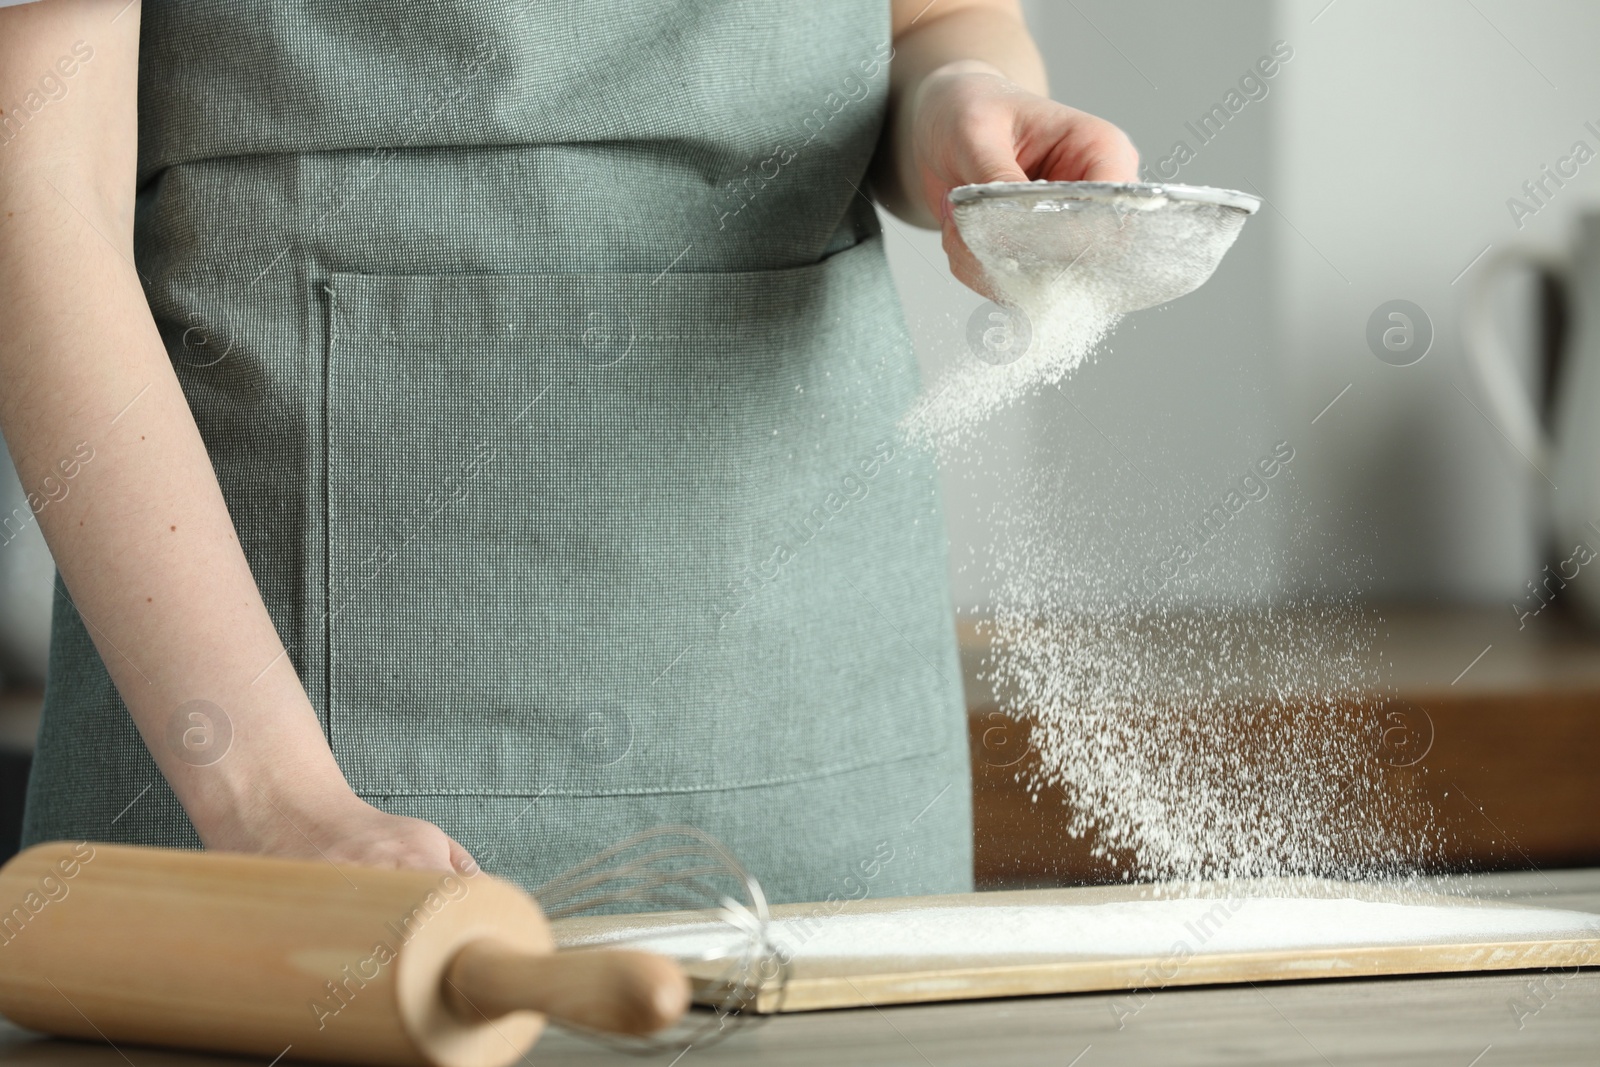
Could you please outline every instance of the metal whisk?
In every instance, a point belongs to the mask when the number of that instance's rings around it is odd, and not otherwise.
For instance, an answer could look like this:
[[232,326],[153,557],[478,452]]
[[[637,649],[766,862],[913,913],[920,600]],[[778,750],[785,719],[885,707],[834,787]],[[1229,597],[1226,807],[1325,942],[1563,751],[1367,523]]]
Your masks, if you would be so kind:
[[[637,833],[549,880],[532,893],[551,921],[587,914],[645,911],[693,912],[700,921],[719,921],[729,926],[729,950],[704,957],[721,965],[714,975],[695,974],[695,1001],[712,1009],[709,1013],[692,1012],[675,1029],[646,1038],[626,1038],[573,1028],[574,1032],[618,1050],[647,1054],[712,1045],[757,1015],[746,1011],[763,991],[784,987],[789,969],[769,938],[770,915],[763,889],[724,845],[709,834],[692,826],[668,825]],[[607,941],[611,947],[625,942]]]

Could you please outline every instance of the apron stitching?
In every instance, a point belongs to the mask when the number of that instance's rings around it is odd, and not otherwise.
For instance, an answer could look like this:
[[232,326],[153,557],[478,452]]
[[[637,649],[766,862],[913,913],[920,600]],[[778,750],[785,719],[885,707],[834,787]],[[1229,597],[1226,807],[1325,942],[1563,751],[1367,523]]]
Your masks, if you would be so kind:
[[334,672],[333,657],[332,590],[331,526],[333,521],[331,483],[333,477],[330,435],[331,418],[329,394],[330,362],[337,343],[340,305],[337,290],[325,280],[322,287],[328,298],[327,343],[322,346],[321,401],[321,421],[323,481],[323,535],[322,542],[324,570],[323,591],[324,608],[320,622],[324,648],[322,680],[325,733],[331,751],[333,751],[333,718],[332,681]]
[[867,761],[828,769],[808,774],[799,774],[756,781],[663,788],[617,788],[602,790],[558,789],[543,786],[538,792],[530,791],[502,792],[482,789],[374,790],[356,790],[357,795],[365,799],[391,797],[504,797],[559,796],[582,798],[614,796],[657,796],[718,793],[765,789],[807,783],[905,763],[924,761],[950,755],[955,746],[898,755],[887,759]]

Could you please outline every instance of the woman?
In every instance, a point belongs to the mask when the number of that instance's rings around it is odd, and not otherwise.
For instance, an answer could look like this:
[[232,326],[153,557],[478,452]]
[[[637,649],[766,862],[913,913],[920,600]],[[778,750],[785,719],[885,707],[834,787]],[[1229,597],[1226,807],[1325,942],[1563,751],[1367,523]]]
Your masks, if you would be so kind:
[[901,447],[894,426],[915,401],[916,375],[869,195],[908,221],[942,226],[953,271],[981,284],[944,206],[955,185],[1026,178],[1133,180],[1137,157],[1115,126],[1046,99],[1043,72],[1014,0],[656,0],[279,5],[267,0],[41,0],[0,10],[2,121],[0,422],[59,568],[48,688],[24,830],[26,841],[70,837],[326,858],[331,862],[492,871],[531,886],[640,827],[690,822],[723,839],[778,900],[822,899],[872,862],[874,896],[969,888],[971,841],[964,721],[932,462]]

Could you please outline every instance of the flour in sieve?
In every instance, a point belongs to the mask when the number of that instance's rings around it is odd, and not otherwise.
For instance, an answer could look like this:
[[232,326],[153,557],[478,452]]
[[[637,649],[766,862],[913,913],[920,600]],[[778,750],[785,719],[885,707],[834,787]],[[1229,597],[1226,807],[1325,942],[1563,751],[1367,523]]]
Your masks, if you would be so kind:
[[961,444],[982,422],[1021,399],[1062,380],[1085,362],[1126,313],[1161,304],[1195,289],[1207,279],[1240,232],[1246,213],[1215,204],[1170,199],[1163,195],[1124,196],[1088,201],[1042,195],[1017,199],[982,199],[956,205],[954,214],[960,233],[983,267],[985,278],[999,302],[1024,314],[1031,329],[1031,345],[1014,361],[994,364],[967,352],[932,390],[927,401],[908,415],[902,427],[909,440],[944,450]]

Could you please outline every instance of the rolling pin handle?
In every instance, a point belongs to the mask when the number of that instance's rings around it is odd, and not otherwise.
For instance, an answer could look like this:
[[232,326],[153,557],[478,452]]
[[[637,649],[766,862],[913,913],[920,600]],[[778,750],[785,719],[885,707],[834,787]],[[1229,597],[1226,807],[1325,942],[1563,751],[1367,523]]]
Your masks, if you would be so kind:
[[580,950],[541,955],[510,948],[488,938],[468,942],[457,953],[446,972],[444,995],[452,1010],[466,1020],[493,1019],[515,1011],[537,1011],[555,1020],[597,1031],[634,1035],[652,1034],[677,1022],[689,1007],[690,989],[687,977],[677,963],[661,955],[629,950]]

